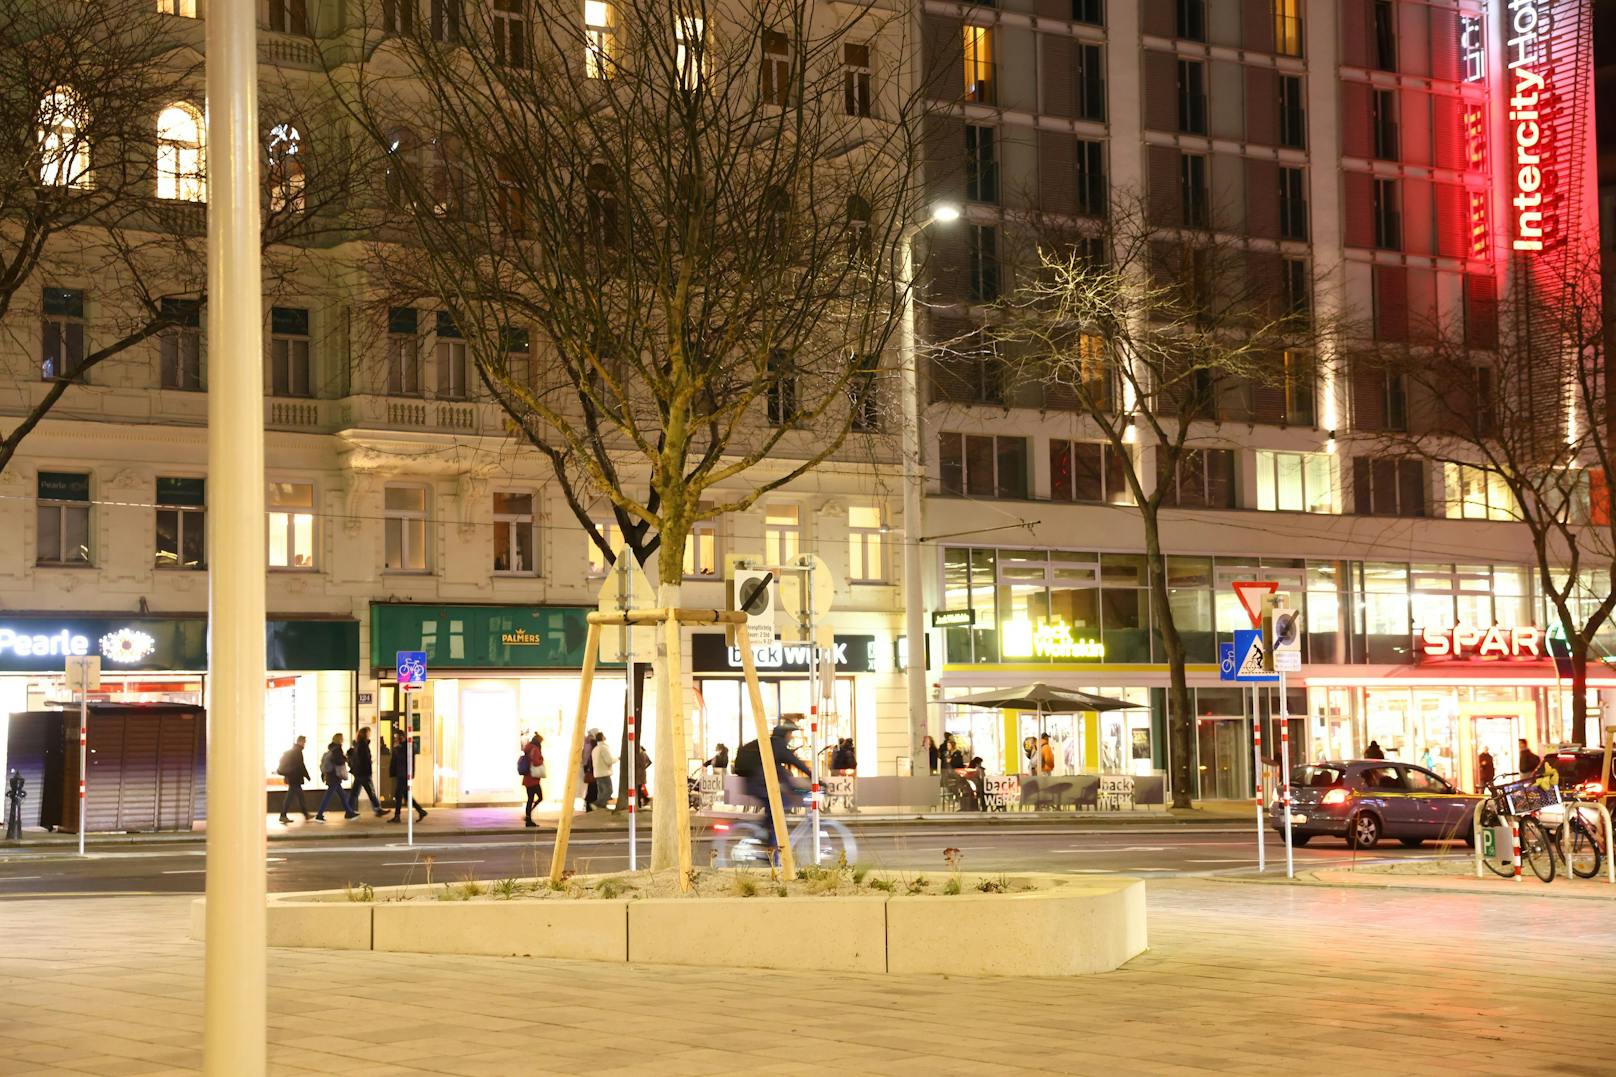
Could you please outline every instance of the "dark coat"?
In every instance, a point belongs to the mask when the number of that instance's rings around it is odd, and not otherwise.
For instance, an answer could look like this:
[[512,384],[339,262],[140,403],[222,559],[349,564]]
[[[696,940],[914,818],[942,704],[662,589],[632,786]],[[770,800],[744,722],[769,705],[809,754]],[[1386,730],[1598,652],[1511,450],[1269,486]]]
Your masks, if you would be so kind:
[[402,744],[397,746],[390,752],[389,765],[389,775],[396,780],[401,780],[408,777],[408,752],[410,748],[408,740]]
[[371,743],[368,739],[355,741],[349,750],[348,759],[350,770],[353,777],[360,779],[372,779],[374,771],[374,767]]
[[309,781],[310,776],[301,750],[295,746],[284,753],[278,766],[278,772],[286,781],[288,786],[300,786]]

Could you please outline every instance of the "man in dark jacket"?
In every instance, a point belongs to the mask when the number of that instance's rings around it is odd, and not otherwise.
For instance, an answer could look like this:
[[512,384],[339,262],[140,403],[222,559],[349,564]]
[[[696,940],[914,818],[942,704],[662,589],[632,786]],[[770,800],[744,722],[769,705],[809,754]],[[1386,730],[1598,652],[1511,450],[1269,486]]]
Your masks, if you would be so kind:
[[1525,737],[1518,740],[1519,748],[1519,774],[1524,777],[1532,774],[1538,767],[1541,761],[1540,757],[1531,750]]
[[306,807],[302,785],[310,779],[303,753],[307,737],[298,736],[294,745],[283,754],[276,770],[284,779],[287,787],[279,819],[282,824],[291,822],[288,813],[294,801],[306,820],[312,818]]
[[410,805],[418,814],[418,819],[424,820],[428,813],[412,796],[409,789],[410,775],[410,748],[402,731],[394,731],[389,763],[390,775],[393,780],[394,813],[389,821],[395,823],[400,822],[402,808],[407,796]]
[[[768,796],[766,774],[761,762],[761,755],[757,742],[752,741],[737,750],[737,773],[744,777],[746,793],[757,800],[762,806],[765,843],[771,850],[771,863],[774,853],[778,850],[773,823],[772,809]],[[788,768],[794,768],[806,776],[811,776],[811,769],[789,748],[789,735],[797,730],[795,723],[783,719],[771,733],[771,747],[777,772],[783,808],[788,811],[795,798],[795,791],[788,774]],[[746,772],[740,773],[743,766]]]
[[361,727],[348,754],[348,763],[353,782],[349,795],[349,807],[356,814],[358,809],[358,797],[361,789],[367,794],[377,817],[384,815],[373,781],[374,765],[370,735],[370,727]]

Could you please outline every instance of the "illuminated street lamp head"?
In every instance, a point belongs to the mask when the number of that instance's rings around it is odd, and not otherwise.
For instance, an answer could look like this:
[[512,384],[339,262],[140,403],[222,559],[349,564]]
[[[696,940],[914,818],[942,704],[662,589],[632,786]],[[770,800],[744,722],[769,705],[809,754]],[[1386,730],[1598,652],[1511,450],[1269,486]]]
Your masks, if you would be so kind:
[[935,223],[948,223],[956,221],[960,218],[961,214],[960,208],[956,205],[951,203],[939,203],[932,207],[930,222]]

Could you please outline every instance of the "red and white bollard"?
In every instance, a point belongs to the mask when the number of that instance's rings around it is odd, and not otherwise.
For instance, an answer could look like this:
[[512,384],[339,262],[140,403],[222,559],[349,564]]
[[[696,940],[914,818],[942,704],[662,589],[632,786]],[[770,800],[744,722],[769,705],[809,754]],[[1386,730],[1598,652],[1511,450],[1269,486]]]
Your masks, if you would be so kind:
[[1253,719],[1254,770],[1255,781],[1258,866],[1260,872],[1265,870],[1264,790],[1262,752],[1261,721],[1254,708]]
[[1522,861],[1519,820],[1512,816],[1510,825],[1511,841],[1511,853],[1514,866],[1514,878],[1518,883],[1522,878]]

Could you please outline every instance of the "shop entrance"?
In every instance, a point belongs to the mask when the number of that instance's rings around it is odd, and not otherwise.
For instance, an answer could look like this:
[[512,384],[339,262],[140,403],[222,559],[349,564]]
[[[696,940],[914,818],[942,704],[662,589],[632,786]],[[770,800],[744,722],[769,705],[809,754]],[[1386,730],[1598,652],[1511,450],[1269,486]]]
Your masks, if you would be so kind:
[[392,796],[391,761],[392,736],[395,731],[407,731],[417,737],[418,753],[415,760],[412,796],[424,803],[436,803],[439,799],[435,774],[436,764],[435,738],[431,720],[433,687],[431,681],[421,688],[406,693],[398,690],[395,682],[384,682],[378,684],[378,748],[376,752],[378,793],[386,800]]
[[1198,717],[1196,721],[1198,766],[1198,794],[1201,799],[1231,800],[1249,798],[1252,788],[1250,776],[1251,752],[1249,726],[1244,717]]
[[1480,791],[1479,757],[1484,749],[1493,757],[1495,775],[1514,773],[1518,768],[1518,742],[1523,730],[1536,728],[1537,705],[1530,701],[1505,702],[1463,702],[1458,705],[1460,758],[1463,762],[1450,777],[1465,791]]

